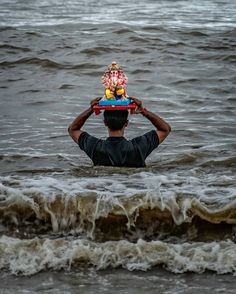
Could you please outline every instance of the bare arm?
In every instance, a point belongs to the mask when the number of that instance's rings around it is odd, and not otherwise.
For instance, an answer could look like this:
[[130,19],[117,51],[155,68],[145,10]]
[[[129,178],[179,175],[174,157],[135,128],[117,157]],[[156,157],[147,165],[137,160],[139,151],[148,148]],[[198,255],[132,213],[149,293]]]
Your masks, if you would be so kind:
[[90,107],[79,115],[69,126],[68,129],[69,134],[73,140],[77,143],[82,132],[83,132],[81,129],[84,124],[88,118],[92,115],[93,111],[93,106],[97,104],[101,98],[96,98],[90,102]]
[[132,102],[134,102],[137,106],[137,108],[136,113],[140,113],[145,117],[155,126],[157,134],[159,139],[159,143],[162,143],[169,134],[171,132],[171,128],[169,124],[163,119],[157,115],[151,112],[144,108],[143,108],[141,100],[140,100],[136,98],[131,98]]

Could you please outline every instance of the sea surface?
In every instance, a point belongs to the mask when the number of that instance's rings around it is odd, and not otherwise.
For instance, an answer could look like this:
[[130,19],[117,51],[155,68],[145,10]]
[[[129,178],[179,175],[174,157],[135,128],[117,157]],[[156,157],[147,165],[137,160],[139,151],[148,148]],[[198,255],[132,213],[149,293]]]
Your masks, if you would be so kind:
[[[236,2],[232,0],[134,1],[50,0],[1,0],[0,5],[0,293],[136,293],[235,293],[236,285],[236,105]],[[127,91],[130,96],[142,99],[144,106],[164,118],[172,127],[171,135],[147,158],[147,168],[131,168],[93,167],[92,162],[69,137],[67,131],[68,126],[78,114],[86,109],[93,98],[103,95],[102,75],[107,67],[114,59],[120,64],[128,77]],[[130,115],[125,135],[129,140],[154,128],[142,115]],[[102,115],[93,114],[85,124],[84,130],[98,137],[106,138],[107,134]]]

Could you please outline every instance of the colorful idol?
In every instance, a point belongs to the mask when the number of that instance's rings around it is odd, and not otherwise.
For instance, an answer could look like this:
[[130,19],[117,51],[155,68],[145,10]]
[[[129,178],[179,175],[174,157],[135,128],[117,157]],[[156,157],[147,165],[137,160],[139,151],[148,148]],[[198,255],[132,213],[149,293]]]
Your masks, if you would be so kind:
[[128,80],[126,75],[116,61],[113,61],[108,67],[102,77],[102,81],[105,89],[105,94],[104,92],[103,100],[126,100],[128,97],[126,90],[126,85]]

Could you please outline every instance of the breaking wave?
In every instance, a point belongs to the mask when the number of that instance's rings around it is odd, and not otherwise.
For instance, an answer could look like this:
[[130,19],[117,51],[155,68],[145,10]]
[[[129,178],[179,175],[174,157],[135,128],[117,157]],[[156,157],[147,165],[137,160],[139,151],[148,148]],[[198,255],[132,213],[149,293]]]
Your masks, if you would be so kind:
[[229,273],[235,273],[236,269],[236,254],[235,256],[236,245],[231,241],[226,241],[206,243],[196,243],[170,244],[160,241],[155,241],[147,242],[143,240],[138,240],[135,244],[124,240],[120,241],[111,241],[103,243],[92,242],[87,240],[75,240],[55,239],[57,240],[35,238],[31,240],[23,240],[10,238],[5,236],[0,239],[0,253],[1,255],[0,268],[10,270],[15,274],[27,275],[31,275],[43,270],[53,269],[54,270],[69,270],[73,267],[88,266],[92,266],[98,269],[114,268],[121,267],[130,270],[147,270],[156,266],[162,266],[175,273],[181,273],[189,271],[200,273],[209,270],[222,274]]
[[[78,235],[82,234],[92,239],[100,241],[115,240],[124,240],[135,241],[141,238],[147,240],[168,240],[174,238],[180,238],[186,241],[192,240],[205,241],[217,241],[226,238],[235,239],[234,225],[236,224],[236,201],[233,200],[226,204],[216,205],[212,203],[207,204],[191,196],[179,195],[168,197],[162,197],[158,190],[143,191],[128,195],[121,193],[116,196],[108,192],[88,191],[73,191],[73,185],[71,185],[72,194],[61,192],[62,188],[58,187],[58,192],[55,186],[53,192],[49,193],[50,197],[45,195],[36,188],[27,188],[23,189],[8,187],[2,184],[0,188],[1,194],[0,218],[3,226],[2,231],[8,234],[20,237],[30,238],[41,234],[52,233],[72,233]],[[94,188],[90,182],[90,189]],[[51,185],[56,185],[52,180]]]

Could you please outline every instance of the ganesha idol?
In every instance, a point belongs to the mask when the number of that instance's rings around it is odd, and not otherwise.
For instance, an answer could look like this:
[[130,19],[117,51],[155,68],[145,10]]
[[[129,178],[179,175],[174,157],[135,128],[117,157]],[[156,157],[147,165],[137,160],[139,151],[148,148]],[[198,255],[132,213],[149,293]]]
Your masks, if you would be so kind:
[[93,106],[93,111],[94,109],[95,114],[100,114],[102,110],[113,110],[111,111],[120,110],[129,110],[131,114],[135,114],[136,104],[132,102],[132,100],[127,94],[126,89],[126,85],[128,80],[126,75],[117,63],[117,62],[113,61],[108,67],[102,77],[102,82],[105,88],[103,97],[98,103],[98,105]]
[[117,100],[126,101],[124,100],[129,100],[128,97],[126,90],[126,85],[128,80],[127,77],[121,68],[117,63],[117,62],[113,61],[108,67],[102,77],[102,82],[104,86],[105,90],[104,95],[102,99],[104,101]]

